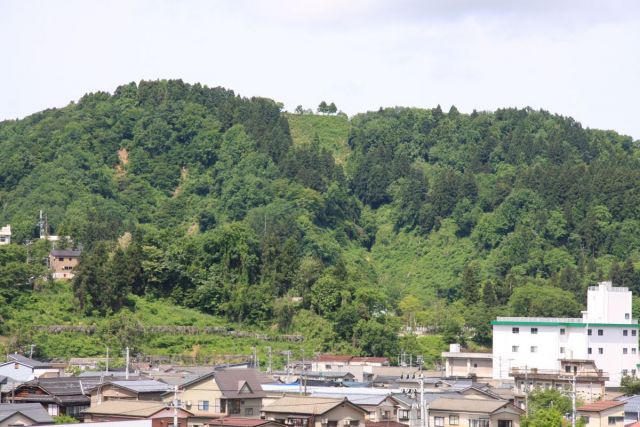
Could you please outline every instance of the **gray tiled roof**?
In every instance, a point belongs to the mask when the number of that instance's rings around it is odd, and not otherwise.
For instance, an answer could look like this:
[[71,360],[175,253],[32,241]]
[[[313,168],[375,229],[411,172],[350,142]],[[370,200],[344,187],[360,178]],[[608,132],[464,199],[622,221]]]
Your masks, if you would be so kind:
[[36,423],[42,424],[45,423],[53,423],[53,419],[40,403],[4,403],[0,405],[0,422],[8,418],[18,412],[34,421]]
[[43,368],[41,369],[51,368],[51,364],[49,363],[39,361],[35,359],[31,359],[24,356],[20,354],[15,353],[8,355],[8,361],[21,363],[25,365],[30,366],[34,368]]

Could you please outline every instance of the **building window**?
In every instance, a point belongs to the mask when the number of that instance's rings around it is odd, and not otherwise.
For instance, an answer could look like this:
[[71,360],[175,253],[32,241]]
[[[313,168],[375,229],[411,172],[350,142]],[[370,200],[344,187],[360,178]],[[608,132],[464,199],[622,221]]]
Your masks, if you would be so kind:
[[459,423],[459,416],[457,415],[449,415],[449,425],[458,425]]
[[561,328],[560,331],[560,335],[565,335],[566,331],[565,328]]
[[444,417],[441,417],[437,416],[435,417],[434,418],[434,426],[439,427],[444,427]]
[[531,334],[537,334],[538,332],[538,328],[531,328]]
[[247,416],[253,416],[253,408],[249,407],[244,409],[244,415]]
[[538,349],[538,347],[536,346],[531,346],[530,348],[530,352],[532,353],[536,353]]
[[591,336],[592,334],[592,329],[588,329],[588,335]]
[[330,370],[332,367],[330,364],[325,364],[325,369]]
[[228,402],[228,406],[229,414],[238,415],[240,414],[240,402],[237,400],[229,400]]
[[623,348],[623,353],[625,356],[628,352],[628,349],[627,348]]
[[490,423],[489,419],[470,419],[469,422],[469,427],[490,427]]
[[570,373],[571,371],[571,367],[570,365],[566,365],[565,368],[565,372]]
[[598,336],[603,336],[603,329],[598,329]]
[[632,336],[636,336],[637,335],[637,331],[636,330],[632,330]]
[[592,348],[588,348],[588,354],[592,354]]
[[603,348],[598,348],[598,352],[599,354],[603,354]]
[[587,425],[589,424],[589,417],[587,416],[581,416],[580,418],[586,426]]
[[625,320],[629,320],[630,319],[630,315],[629,313],[625,313]]
[[512,346],[512,352],[518,352],[518,346]]
[[628,370],[627,369],[623,369],[622,371],[622,375],[625,376],[629,375],[628,374]]
[[623,330],[623,336],[628,336],[628,330]]
[[634,356],[636,353],[636,348],[631,348],[631,352]]
[[617,416],[611,416],[609,417],[608,418],[608,425],[615,425],[624,423],[624,417]]
[[47,410],[50,416],[58,416],[59,414],[59,408],[57,404],[48,404],[47,406]]
[[565,349],[564,347],[560,347],[560,354],[564,354],[565,353]]
[[636,369],[632,369],[631,372],[631,374],[634,378],[636,375]]
[[209,409],[209,401],[207,400],[199,400],[198,403],[198,410],[201,411],[208,411]]
[[478,367],[477,363],[474,363],[473,366],[473,368],[477,368]]
[[404,421],[409,420],[409,410],[401,409],[399,412],[398,416],[400,421]]
[[519,332],[519,328],[517,327],[513,327],[512,329],[512,333],[514,334],[518,334]]

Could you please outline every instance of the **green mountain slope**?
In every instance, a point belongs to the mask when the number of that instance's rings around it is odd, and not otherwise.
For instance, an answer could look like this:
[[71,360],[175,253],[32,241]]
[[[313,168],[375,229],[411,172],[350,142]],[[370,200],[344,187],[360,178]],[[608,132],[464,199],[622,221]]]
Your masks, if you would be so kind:
[[[227,90],[171,81],[122,85],[113,94],[93,93],[62,109],[48,110],[20,120],[0,122],[0,150],[11,160],[0,164],[0,224],[12,223],[17,243],[35,239],[37,212],[43,209],[52,231],[84,244],[84,257],[76,279],[65,291],[66,308],[47,318],[29,314],[31,297],[39,304],[59,285],[40,279],[46,243],[0,248],[2,333],[8,337],[21,336],[21,328],[39,324],[83,324],[109,322],[127,312],[143,326],[160,322],[227,326],[273,334],[302,333],[306,351],[347,351],[375,355],[395,355],[402,350],[435,358],[446,342],[460,341],[470,346],[490,345],[490,319],[497,314],[573,316],[583,307],[586,287],[608,277],[638,293],[640,281],[635,265],[640,257],[640,162],[637,142],[614,132],[585,129],[571,119],[541,111],[509,109],[465,115],[456,110],[389,108],[352,117],[284,114],[276,102],[262,98],[245,99]],[[138,344],[146,353],[192,352],[197,344],[205,355],[231,349],[220,342],[143,334]],[[148,307],[181,307],[178,317],[151,318],[144,314]],[[41,344],[43,355],[53,356],[62,351],[40,334],[29,338]],[[430,335],[416,338],[402,329],[406,325],[423,327]],[[6,346],[12,349],[25,343],[9,337]],[[102,352],[95,340],[86,354]],[[252,345],[238,341],[245,351]]]

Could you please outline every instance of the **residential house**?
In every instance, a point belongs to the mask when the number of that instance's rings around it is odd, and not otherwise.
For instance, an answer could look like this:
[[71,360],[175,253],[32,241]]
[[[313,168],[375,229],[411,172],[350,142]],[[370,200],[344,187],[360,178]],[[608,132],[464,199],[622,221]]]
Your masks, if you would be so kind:
[[31,359],[16,353],[7,356],[7,362],[0,364],[0,375],[10,378],[9,382],[21,383],[45,376],[59,376],[60,370],[49,363]]
[[89,392],[103,380],[99,377],[55,377],[53,378],[40,378],[27,382],[16,387],[12,394],[12,401],[19,403],[24,403],[28,402],[41,404],[51,416],[64,415],[72,416],[82,420],[81,411],[88,408],[90,404]]
[[391,394],[391,398],[396,402],[396,416],[395,421],[409,427],[416,427],[421,425],[419,417],[419,404],[417,400],[405,394],[399,393]]
[[613,400],[624,402],[624,413],[625,421],[624,419],[625,427],[632,423],[636,422],[640,422],[640,395],[635,395],[631,396],[622,396]]
[[585,427],[600,427],[607,426],[622,427],[625,425],[624,408],[624,401],[619,401],[604,400],[582,406],[577,408],[576,413],[578,419],[582,419],[585,423]]
[[284,425],[280,423],[274,421],[261,419],[252,418],[234,417],[225,417],[208,420],[204,425],[204,427],[284,427]]
[[299,396],[285,396],[262,408],[262,419],[273,420],[288,426],[305,427],[359,427],[363,426],[367,415],[367,411],[345,399]]
[[[394,421],[397,414],[396,401],[392,399],[390,395],[386,394],[356,394],[360,389],[353,391],[349,389],[340,388],[336,388],[337,393],[312,393],[312,397],[319,397],[339,399],[346,399],[350,402],[359,406],[367,412],[365,421],[380,422]],[[344,393],[340,393],[339,390],[349,390]]]
[[505,401],[490,399],[448,398],[438,398],[430,403],[428,407],[428,412],[429,426],[437,427],[452,426],[485,427],[519,427],[520,423],[520,418],[524,413],[524,411]]
[[459,344],[450,344],[450,348],[449,352],[443,352],[442,355],[445,365],[445,377],[455,377],[492,378],[493,370],[493,353],[462,352]]
[[[261,386],[262,383],[272,382],[270,378],[253,369],[225,369],[211,372],[183,384],[178,387],[179,398],[183,407],[192,412],[199,417],[208,417],[217,416],[236,417],[259,418],[263,399],[266,395]],[[173,392],[164,394],[164,402],[170,402],[173,398]]]
[[109,421],[108,426],[103,422],[87,423],[83,423],[79,426],[78,423],[62,424],[56,424],[55,427],[147,427],[152,427],[152,419],[137,419],[135,420],[131,420]]
[[[152,419],[152,427],[168,427],[173,425],[174,408],[165,404],[164,402],[152,401],[122,400],[109,400],[85,410],[84,413],[84,422],[111,422],[127,420],[133,420]],[[188,420],[194,414],[182,408],[177,408],[178,423],[178,427],[188,427]]]
[[155,401],[159,402],[163,400],[163,395],[172,387],[165,383],[156,380],[142,379],[137,379],[133,380],[113,380],[102,383],[98,385],[90,391],[91,403],[91,408],[103,402],[114,400],[134,400]]
[[18,404],[12,403],[4,403],[0,405],[0,427],[28,426],[53,424],[54,420],[47,412],[42,405],[35,403],[22,403]]
[[74,270],[79,263],[82,251],[78,249],[65,249],[63,250],[55,249],[50,252],[48,260],[49,266],[52,271],[53,278],[67,280],[74,278]]
[[11,243],[11,229],[10,225],[5,225],[7,226],[0,227],[0,245],[6,245]]

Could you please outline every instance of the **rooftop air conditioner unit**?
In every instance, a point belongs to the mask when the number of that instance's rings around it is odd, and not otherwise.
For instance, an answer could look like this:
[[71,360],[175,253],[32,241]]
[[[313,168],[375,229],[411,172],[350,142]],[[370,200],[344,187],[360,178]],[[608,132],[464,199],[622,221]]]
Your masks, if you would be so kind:
[[192,402],[189,400],[190,401],[186,401],[186,405],[187,407],[191,407],[192,406]]

